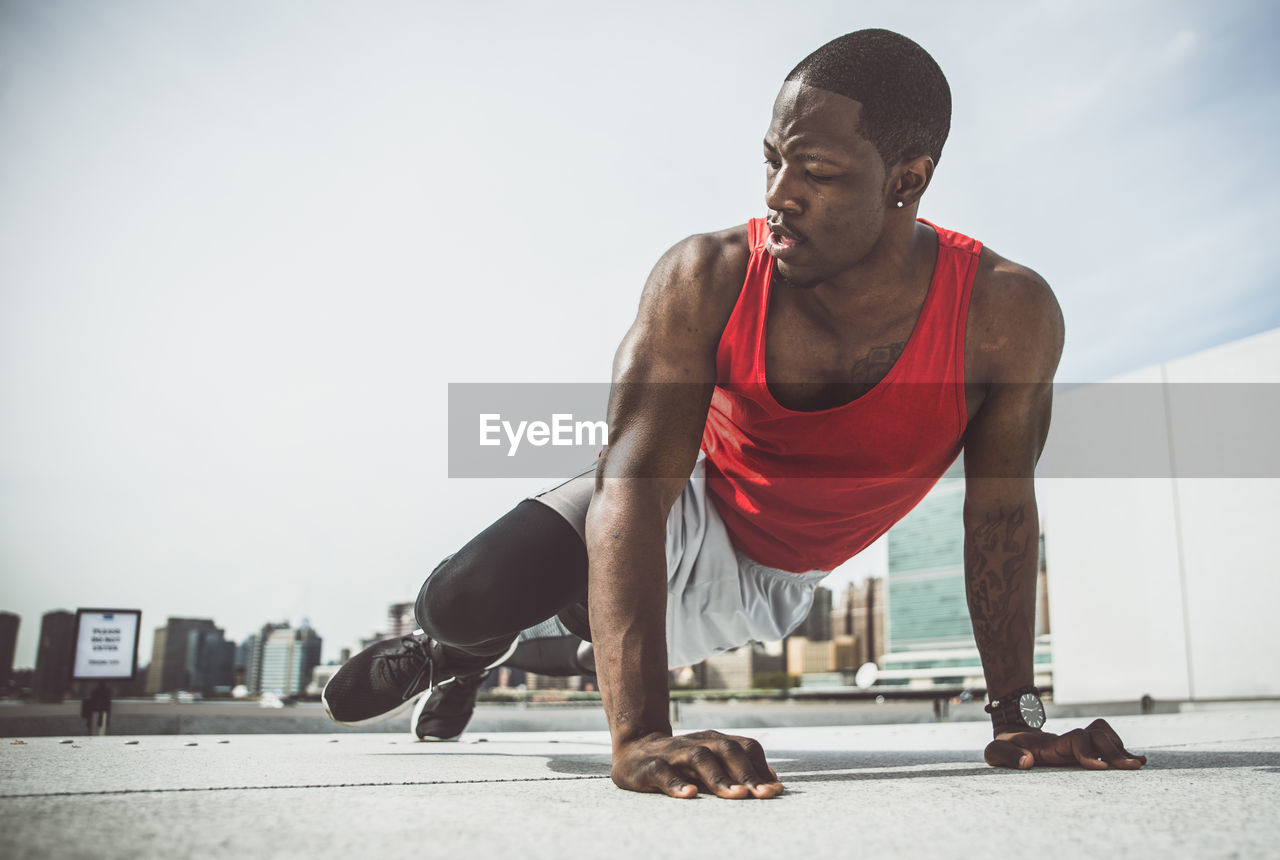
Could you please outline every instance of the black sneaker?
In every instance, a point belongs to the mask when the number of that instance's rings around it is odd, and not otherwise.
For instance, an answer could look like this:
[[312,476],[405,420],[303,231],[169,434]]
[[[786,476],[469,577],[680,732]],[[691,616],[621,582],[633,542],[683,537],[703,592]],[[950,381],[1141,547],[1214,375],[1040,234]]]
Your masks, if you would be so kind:
[[422,741],[454,741],[463,731],[470,720],[474,711],[479,690],[490,671],[486,670],[469,676],[455,678],[452,683],[439,686],[419,698],[412,713],[411,726],[415,738]]
[[322,694],[322,701],[329,717],[337,723],[348,726],[364,726],[390,718],[406,709],[424,692],[433,688],[451,684],[459,672],[470,674],[484,671],[503,662],[511,651],[497,657],[446,658],[444,647],[420,631],[410,635],[384,640],[369,647],[343,665],[327,684]]

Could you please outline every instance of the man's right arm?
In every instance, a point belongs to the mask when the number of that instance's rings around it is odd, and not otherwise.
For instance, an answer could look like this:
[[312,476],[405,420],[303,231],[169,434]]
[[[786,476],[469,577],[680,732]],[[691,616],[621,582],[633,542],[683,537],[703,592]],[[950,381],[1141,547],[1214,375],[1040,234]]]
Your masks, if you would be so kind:
[[609,408],[610,441],[597,470],[597,482],[586,524],[589,565],[589,609],[598,678],[613,743],[613,780],[622,788],[692,798],[700,786],[727,798],[770,797],[781,791],[757,742],[710,732],[672,738],[667,680],[665,524],[669,510],[684,488],[696,460],[716,376],[715,351],[744,279],[748,254],[745,226],[720,233],[689,238],[664,255],[648,279],[636,320],[616,352]]

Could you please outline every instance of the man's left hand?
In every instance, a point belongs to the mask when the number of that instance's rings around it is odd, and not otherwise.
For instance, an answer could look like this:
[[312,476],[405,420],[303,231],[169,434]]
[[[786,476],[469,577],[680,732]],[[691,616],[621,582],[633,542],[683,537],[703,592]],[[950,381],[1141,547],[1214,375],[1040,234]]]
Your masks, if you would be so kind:
[[1097,770],[1112,768],[1125,769],[1139,769],[1147,762],[1146,756],[1128,753],[1116,731],[1104,720],[1099,718],[1084,729],[1076,729],[1061,735],[1030,729],[1000,732],[985,749],[984,756],[988,764],[997,767],[1027,769],[1037,766],[1076,766]]

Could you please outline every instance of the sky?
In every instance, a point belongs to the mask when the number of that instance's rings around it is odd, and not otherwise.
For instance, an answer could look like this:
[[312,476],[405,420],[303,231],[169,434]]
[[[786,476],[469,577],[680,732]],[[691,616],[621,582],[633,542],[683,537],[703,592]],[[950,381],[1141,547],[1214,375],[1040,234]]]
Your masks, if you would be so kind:
[[243,2],[0,0],[0,608],[23,616],[15,666],[32,666],[43,612],[97,606],[143,609],[142,663],[149,659],[151,631],[169,616],[210,617],[238,641],[268,621],[308,619],[325,640],[325,660],[382,628],[388,603],[412,599],[434,564],[545,481],[448,478],[445,433],[449,382],[604,382],[651,265],[679,239],[765,215],[761,140],[780,81],[806,53],[843,32],[876,25],[918,40],[940,63],[953,88],[953,130],[919,214],[1035,269],[1055,288],[1068,325],[1060,381],[1093,381],[1280,326],[1274,142],[1280,118],[1280,12],[1273,4],[1172,2],[794,3]]

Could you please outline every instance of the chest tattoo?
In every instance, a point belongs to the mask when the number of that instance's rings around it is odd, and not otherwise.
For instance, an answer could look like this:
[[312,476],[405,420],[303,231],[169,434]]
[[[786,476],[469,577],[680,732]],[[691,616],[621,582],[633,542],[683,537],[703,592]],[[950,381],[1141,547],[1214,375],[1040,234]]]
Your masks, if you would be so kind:
[[903,341],[885,346],[872,347],[866,356],[855,363],[850,371],[850,380],[854,385],[872,387],[879,383],[887,374],[904,350],[907,341]]

